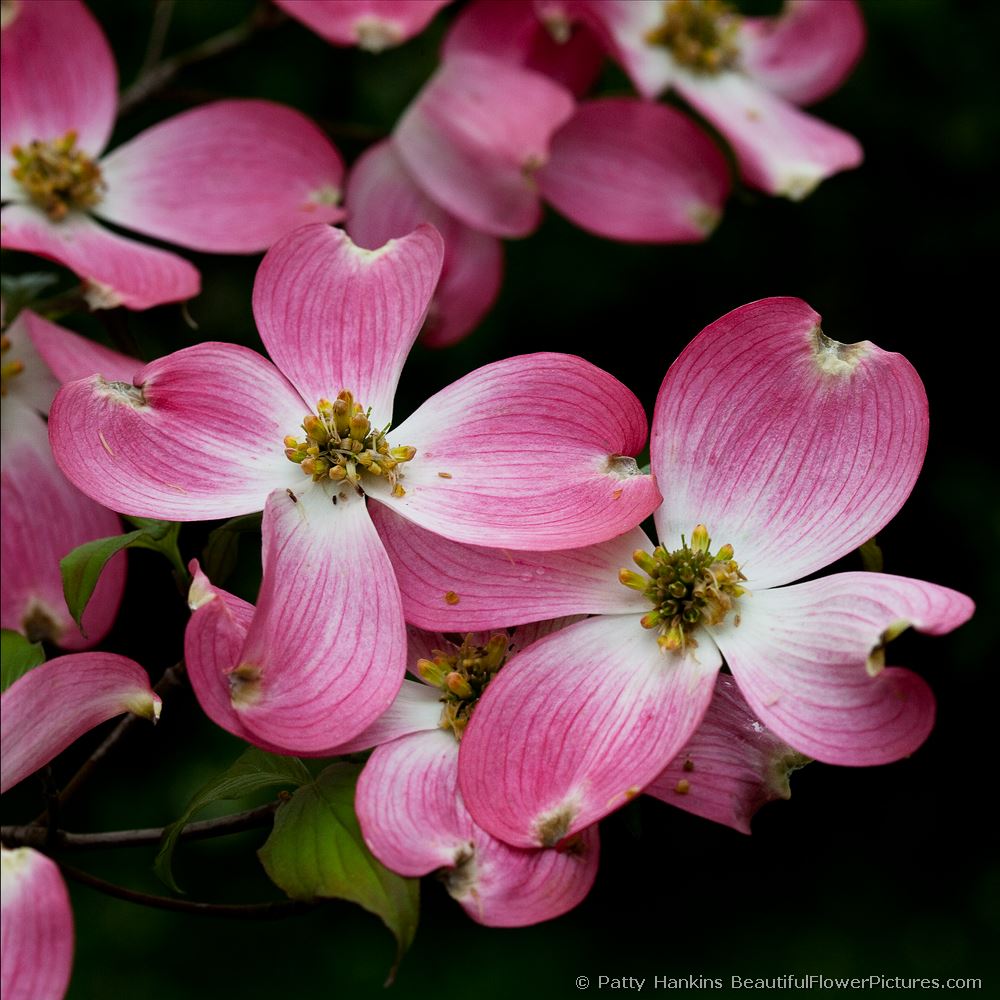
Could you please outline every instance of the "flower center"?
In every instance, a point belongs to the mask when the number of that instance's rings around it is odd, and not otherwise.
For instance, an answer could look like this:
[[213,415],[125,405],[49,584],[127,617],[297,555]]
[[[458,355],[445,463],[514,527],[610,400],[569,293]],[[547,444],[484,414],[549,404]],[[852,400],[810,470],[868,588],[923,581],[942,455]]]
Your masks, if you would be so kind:
[[671,0],[665,3],[662,23],[646,35],[646,42],[668,48],[676,62],[698,73],[714,74],[737,65],[740,53],[736,40],[741,18],[730,5],[720,0]]
[[367,413],[348,390],[342,390],[334,401],[322,398],[317,405],[317,413],[307,415],[301,425],[306,435],[304,441],[288,435],[284,440],[287,458],[301,466],[303,472],[315,481],[328,480],[359,486],[363,474],[384,478],[391,485],[393,496],[402,497],[406,493],[399,481],[402,477],[401,465],[415,457],[416,449],[409,446],[391,447],[385,437],[390,425],[380,430],[373,428],[370,421],[370,408]]
[[99,167],[86,153],[75,148],[77,136],[73,130],[64,136],[49,142],[33,141],[25,147],[15,145],[11,150],[16,162],[11,173],[31,199],[55,222],[62,220],[72,209],[89,209],[100,201],[106,188]]
[[737,598],[746,592],[739,584],[746,579],[733,557],[734,551],[731,545],[724,545],[713,555],[710,551],[710,539],[705,525],[698,525],[693,531],[690,545],[682,538],[682,547],[672,552],[659,545],[651,554],[637,549],[632,557],[644,574],[623,568],[618,575],[621,583],[644,594],[655,607],[640,620],[644,628],[659,630],[658,642],[662,649],[678,652],[696,644],[691,635],[700,624],[714,625],[723,621]]
[[505,633],[491,635],[485,646],[474,645],[472,634],[466,636],[461,645],[456,647],[449,653],[433,649],[433,659],[420,659],[417,664],[418,673],[429,683],[442,690],[443,707],[440,724],[443,729],[451,729],[456,739],[460,740],[474,708],[486,687],[506,661],[509,651],[510,639]]
[[0,395],[7,395],[9,382],[24,370],[24,363],[19,360],[10,359],[6,358],[11,348],[11,340],[4,334],[0,339],[0,356],[3,360],[0,365]]

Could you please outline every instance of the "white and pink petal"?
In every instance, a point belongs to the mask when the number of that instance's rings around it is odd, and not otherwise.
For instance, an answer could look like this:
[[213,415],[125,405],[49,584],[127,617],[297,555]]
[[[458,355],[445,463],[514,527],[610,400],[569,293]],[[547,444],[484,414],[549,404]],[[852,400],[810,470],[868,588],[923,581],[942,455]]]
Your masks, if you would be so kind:
[[548,160],[551,135],[571,117],[575,105],[570,92],[541,74],[475,53],[458,53],[446,60],[406,111],[394,130],[395,145],[408,171],[430,198],[470,227],[496,236],[523,237],[536,227],[540,218],[540,205],[533,173]]
[[145,669],[126,657],[111,653],[85,652],[58,657],[36,667],[15,681],[0,697],[4,721],[0,743],[0,792],[4,792],[48,763],[82,735],[101,723],[128,711],[155,722],[160,712],[161,700],[152,690]]
[[190,263],[173,253],[140,243],[112,232],[84,214],[72,213],[58,223],[53,223],[39,210],[27,204],[12,204],[5,207],[0,215],[0,245],[5,249],[19,250],[53,260],[74,272],[83,280],[85,296],[92,309],[122,307],[140,310],[167,303],[188,300],[200,292],[200,274]]
[[4,1000],[62,1000],[67,990],[71,975],[74,946],[74,927],[69,895],[56,863],[36,850],[24,847],[14,849],[0,848],[0,986]]
[[421,225],[407,235],[372,250],[357,246],[343,230],[320,225],[303,227],[278,241],[268,252],[258,270],[253,293],[253,311],[262,340],[274,362],[313,407],[320,398],[334,399],[343,388],[351,391],[358,402],[372,410],[372,424],[380,427],[391,421],[394,395],[402,367],[420,330],[440,274],[444,253],[443,239],[431,225]]
[[933,726],[936,705],[928,684],[911,671],[885,666],[885,644],[909,626],[936,636],[952,630],[972,616],[973,602],[952,589],[903,577],[861,572],[838,574],[787,587],[758,591],[739,600],[739,619],[732,618],[711,631],[747,701],[761,723],[799,752],[828,763],[855,766],[887,763],[909,755],[921,745]]
[[2,542],[3,572],[0,590],[0,622],[4,628],[24,632],[33,642],[44,638],[66,649],[81,649],[97,644],[112,627],[124,590],[126,566],[124,553],[117,554],[105,565],[82,619],[83,629],[78,628],[65,602],[59,561],[76,547],[94,539],[121,534],[119,517],[80,492],[65,478],[52,457],[44,418],[15,398],[4,399],[2,419],[3,464],[0,473],[3,513],[0,525]]
[[466,804],[478,824],[510,845],[524,848],[558,845],[632,799],[663,770],[689,740],[709,706],[721,657],[709,638],[683,656],[662,652],[653,633],[642,628],[639,614],[589,618],[538,641],[511,659],[486,689],[463,735],[460,762],[460,785]]
[[284,455],[283,437],[296,432],[307,410],[293,388],[268,361],[255,352],[237,345],[207,342],[173,353],[138,370],[131,384],[96,375],[70,383],[60,390],[50,412],[49,434],[55,456],[65,474],[82,491],[108,507],[129,514],[185,521],[228,517],[260,510],[272,488],[306,481],[300,469]]
[[652,544],[640,527],[596,545],[556,551],[530,551],[485,547],[451,541],[398,515],[388,503],[373,505],[372,516],[395,568],[407,620],[421,628],[449,632],[498,628],[567,615],[645,613],[650,607],[646,598],[618,583],[618,570],[632,566],[632,554],[636,549],[651,550]]
[[376,250],[391,239],[405,236],[422,223],[429,223],[437,229],[444,242],[444,256],[440,279],[430,304],[421,334],[422,342],[429,346],[442,347],[458,341],[474,328],[493,304],[499,291],[503,267],[503,247],[498,239],[470,228],[427,198],[410,176],[389,139],[373,146],[355,163],[350,175],[347,192],[350,211],[347,228],[352,239],[362,247]]
[[789,773],[810,760],[795,751],[759,722],[730,675],[720,674],[716,680],[715,692],[705,716],[689,742],[665,770],[643,789],[645,793],[693,814],[749,834],[751,820],[759,808],[771,801],[790,798]]
[[100,164],[107,192],[94,211],[99,217],[137,232],[196,250],[217,253],[245,253],[261,251],[292,230],[306,224],[336,222],[343,218],[341,201],[344,167],[338,151],[312,121],[293,109],[267,100],[218,101],[186,111],[147,129],[109,154]]
[[392,432],[394,444],[415,446],[418,456],[405,467],[403,497],[393,496],[381,481],[366,490],[394,512],[428,530],[462,543],[529,550],[565,549],[605,541],[636,526],[655,509],[661,499],[653,478],[641,474],[632,456],[645,444],[645,414],[637,398],[614,377],[576,356],[540,352],[485,365],[437,393]]
[[276,5],[327,41],[335,45],[348,46],[355,45],[370,52],[378,52],[398,45],[423,31],[438,11],[448,4],[450,0],[321,0],[275,0]]
[[713,141],[692,120],[674,108],[637,99],[609,98],[581,103],[573,117],[553,136],[550,160],[537,172],[538,186],[545,200],[581,227],[602,237],[634,242],[687,242],[703,240],[716,226],[730,188],[729,170],[722,154]]
[[667,373],[658,395],[651,438],[651,466],[665,497],[655,516],[661,544],[672,550],[698,524],[706,525],[715,547],[731,543],[751,590],[790,582],[825,566],[873,537],[899,510],[914,485],[924,457],[928,430],[927,399],[921,380],[907,360],[872,343],[842,344],[824,335],[817,313],[798,298],[770,298],[739,307],[707,327],[691,342]]

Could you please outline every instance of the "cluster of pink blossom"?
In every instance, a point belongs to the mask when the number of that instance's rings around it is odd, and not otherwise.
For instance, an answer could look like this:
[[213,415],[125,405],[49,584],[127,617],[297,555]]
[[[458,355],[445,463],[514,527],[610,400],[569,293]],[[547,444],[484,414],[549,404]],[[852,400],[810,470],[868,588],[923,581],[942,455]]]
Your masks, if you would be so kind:
[[[503,239],[530,235],[546,201],[580,227],[615,241],[686,242],[704,239],[718,222],[732,182],[722,148],[690,114],[654,100],[670,87],[730,145],[744,184],[795,199],[862,156],[853,138],[797,109],[837,88],[859,57],[865,33],[855,4],[800,0],[778,18],[741,18],[717,0],[474,0],[454,17],[439,67],[385,140],[369,149],[348,174],[328,137],[298,111],[265,101],[219,101],[169,118],[102,156],[116,117],[116,68],[100,27],[80,2],[3,2],[2,246],[55,260],[80,276],[90,307],[140,309],[197,295],[200,275],[182,256],[123,237],[96,219],[201,252],[265,253],[252,291],[253,314],[267,354],[208,340],[143,365],[25,310],[3,335],[3,627],[71,651],[27,672],[3,694],[2,791],[35,772],[92,727],[124,711],[157,718],[161,702],[138,663],[93,650],[114,623],[125,584],[124,553],[109,561],[78,629],[65,602],[58,561],[82,543],[121,532],[118,514],[188,523],[262,512],[263,579],[255,606],[219,588],[193,560],[184,662],[206,716],[251,745],[279,754],[327,758],[373,748],[357,785],[356,812],[368,848],[390,870],[409,877],[436,871],[473,920],[503,927],[555,918],[584,898],[598,870],[598,821],[642,792],[743,832],[762,803],[788,795],[788,771],[811,759],[842,765],[882,764],[912,754],[933,727],[934,697],[917,674],[885,664],[885,645],[906,627],[940,635],[970,617],[970,599],[934,583],[864,571],[803,580],[876,536],[906,501],[925,456],[929,413],[921,380],[903,356],[826,337],[816,313],[798,298],[767,298],[733,310],[698,334],[665,373],[650,432],[641,401],[612,375],[573,355],[537,352],[474,369],[394,424],[395,386],[417,336],[440,347],[470,332],[500,289]],[[61,997],[72,959],[72,916],[57,865],[35,849],[3,850],[3,988],[12,997]],[[379,50],[420,32],[447,0],[275,0],[276,5],[331,42]],[[608,55],[623,67],[639,96],[584,99]],[[650,470],[637,465],[649,433]],[[652,515],[658,542],[639,526]]]

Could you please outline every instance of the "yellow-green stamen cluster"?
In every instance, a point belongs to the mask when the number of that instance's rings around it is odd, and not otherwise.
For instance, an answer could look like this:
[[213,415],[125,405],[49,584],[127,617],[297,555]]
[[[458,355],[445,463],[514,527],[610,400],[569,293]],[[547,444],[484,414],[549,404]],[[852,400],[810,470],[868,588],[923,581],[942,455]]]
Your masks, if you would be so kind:
[[710,551],[711,540],[704,525],[698,525],[692,534],[690,545],[682,538],[682,547],[672,552],[659,545],[651,554],[637,549],[632,557],[644,574],[627,569],[620,570],[619,578],[621,583],[644,594],[655,607],[641,619],[642,627],[659,630],[658,642],[663,649],[676,652],[697,644],[691,634],[700,625],[714,625],[720,623],[734,606],[735,599],[746,592],[739,584],[746,579],[733,557],[734,551],[731,545],[724,545],[713,555]]
[[[3,357],[0,367],[0,394],[6,395],[8,390],[8,383],[25,369],[21,360],[9,360]],[[11,340],[4,334],[0,339],[0,356],[7,355],[11,348]]]
[[99,167],[87,154],[76,148],[77,134],[71,130],[64,137],[48,142],[34,140],[26,146],[14,146],[11,151],[16,163],[10,172],[31,199],[55,222],[61,221],[72,209],[87,210],[101,201],[105,188]]
[[417,664],[418,673],[429,683],[442,690],[443,708],[440,725],[444,729],[451,729],[456,739],[460,740],[474,708],[486,687],[505,662],[509,651],[509,637],[504,634],[496,634],[490,637],[485,646],[474,645],[472,634],[466,636],[462,644],[449,653],[433,649],[433,659],[420,659]]
[[363,473],[387,479],[394,496],[401,497],[406,493],[399,481],[403,472],[399,466],[415,457],[416,449],[409,446],[391,447],[386,439],[388,425],[380,431],[372,427],[370,416],[348,390],[342,390],[334,401],[322,398],[317,405],[317,413],[306,416],[301,426],[306,435],[304,441],[288,435],[284,440],[286,456],[315,481],[327,480],[359,485]]
[[676,62],[694,72],[711,74],[736,67],[740,54],[737,42],[740,18],[729,4],[719,0],[670,0],[664,4],[664,14],[662,23],[646,35],[646,42],[668,48]]

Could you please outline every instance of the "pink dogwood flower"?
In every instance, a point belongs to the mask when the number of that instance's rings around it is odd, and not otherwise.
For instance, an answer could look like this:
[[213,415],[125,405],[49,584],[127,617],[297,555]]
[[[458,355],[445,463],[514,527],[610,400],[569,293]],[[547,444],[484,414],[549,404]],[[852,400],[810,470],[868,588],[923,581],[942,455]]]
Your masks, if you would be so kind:
[[37,851],[24,847],[11,850],[0,846],[0,983],[4,1000],[62,1000],[68,988],[71,973],[74,945],[73,917],[67,890],[56,863]]
[[278,7],[327,41],[339,46],[355,46],[374,53],[396,46],[422,32],[439,10],[446,6],[451,0],[273,0]]
[[242,346],[204,342],[141,368],[130,384],[93,376],[62,388],[50,413],[50,436],[57,461],[74,483],[90,496],[123,512],[180,520],[209,520],[263,509],[263,578],[257,609],[242,646],[233,649],[228,674],[232,705],[252,739],[309,754],[351,738],[385,710],[401,684],[405,663],[405,631],[396,577],[370,516],[381,505],[443,538],[527,549],[577,546],[618,534],[651,513],[661,498],[651,477],[641,475],[632,456],[643,446],[647,423],[639,400],[613,377],[573,355],[535,354],[486,365],[436,394],[389,434],[396,383],[433,293],[443,258],[442,238],[428,225],[375,251],[359,249],[342,230],[316,224],[296,231],[272,246],[258,272],[252,300],[258,328],[274,364]]
[[129,380],[142,363],[91,342],[31,312],[23,311],[2,337],[2,461],[0,479],[3,513],[0,534],[4,570],[0,587],[0,625],[24,633],[31,641],[47,640],[68,649],[81,649],[98,643],[113,625],[124,589],[126,566],[124,552],[113,557],[107,564],[84,614],[82,631],[74,621],[64,600],[59,560],[82,543],[122,532],[118,516],[77,490],[60,471],[52,457],[44,417],[61,382],[76,380],[100,369],[114,379]]
[[864,24],[855,0],[791,0],[777,17],[741,17],[732,5],[721,0],[537,0],[539,14],[551,24],[579,19],[604,38],[606,45],[644,97],[654,99],[672,87],[732,144],[745,183],[765,191],[797,200],[809,194],[822,179],[860,164],[862,149],[853,137],[798,109],[797,105],[812,104],[837,89],[854,67],[864,47]]
[[49,762],[87,731],[115,716],[128,711],[156,722],[160,715],[161,699],[152,691],[146,671],[131,659],[115,654],[99,652],[84,652],[58,657],[36,667],[15,681],[0,697],[4,723],[0,736],[0,792],[4,792]]
[[[924,457],[928,429],[927,402],[921,381],[907,361],[868,342],[844,346],[823,334],[817,314],[801,300],[775,297],[740,307],[704,329],[671,366],[658,395],[651,441],[651,466],[665,497],[655,516],[660,543],[656,548],[640,529],[600,545],[557,553],[505,552],[447,544],[402,527],[391,509],[376,512],[378,527],[397,571],[408,621],[429,629],[477,629],[581,612],[596,615],[541,640],[514,657],[480,702],[462,743],[459,786],[476,822],[514,846],[554,844],[589,825],[647,787],[693,733],[707,710],[723,655],[755,718],[796,751],[832,764],[867,765],[898,760],[918,748],[933,726],[934,699],[926,683],[908,670],[885,666],[885,645],[908,626],[933,634],[947,633],[972,615],[973,602],[949,588],[889,574],[848,572],[790,585],[848,553],[881,530],[908,497]],[[462,604],[450,609],[438,596],[451,588],[464,594]]]
[[703,240],[717,224],[731,184],[722,152],[692,121],[674,109],[637,100],[612,98],[576,104],[570,91],[542,74],[477,53],[460,52],[449,57],[403,115],[391,138],[367,151],[352,170],[348,189],[350,234],[363,245],[375,247],[425,221],[438,227],[446,240],[444,274],[429,317],[427,341],[438,346],[455,341],[471,330],[494,301],[501,281],[502,249],[497,237],[525,237],[539,225],[543,199],[584,229],[607,238],[633,242],[693,242]]
[[117,75],[111,52],[97,22],[78,0],[14,0],[4,6],[2,33],[2,137],[0,141],[0,196],[7,205],[0,216],[0,245],[55,260],[81,276],[92,308],[124,306],[137,310],[192,297],[199,292],[200,276],[191,264],[175,254],[125,238],[97,223],[98,219],[195,250],[216,253],[261,252],[283,234],[304,223],[336,221],[344,216],[338,204],[344,168],[339,153],[313,123],[296,111],[271,102],[255,100],[218,101],[178,115],[151,127],[101,158],[115,121]]

